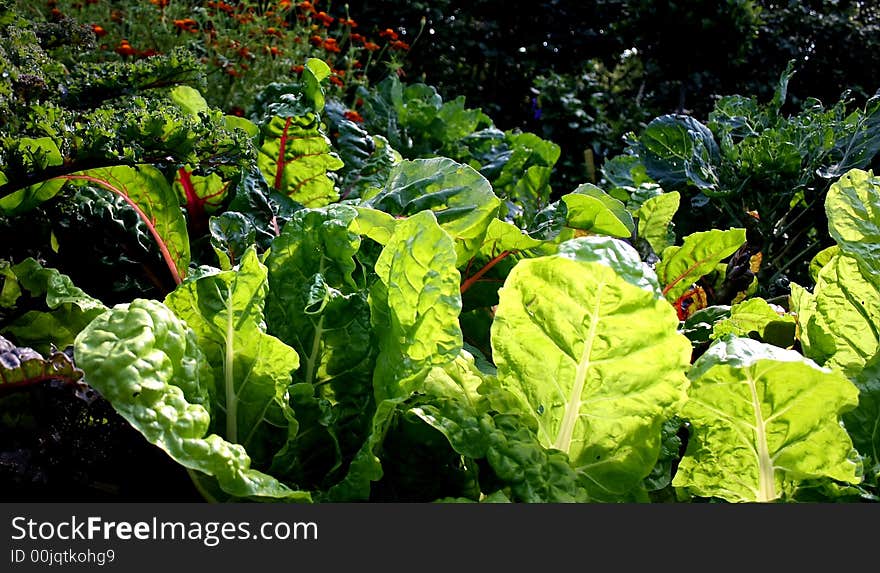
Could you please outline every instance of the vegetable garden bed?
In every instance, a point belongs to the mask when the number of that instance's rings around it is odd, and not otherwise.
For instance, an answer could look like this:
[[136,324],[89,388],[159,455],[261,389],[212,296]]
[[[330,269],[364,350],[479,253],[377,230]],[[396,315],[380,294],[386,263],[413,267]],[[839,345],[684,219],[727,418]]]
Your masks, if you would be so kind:
[[784,71],[771,103],[735,96],[720,99],[705,125],[692,117],[669,115],[654,119],[622,155],[606,163],[600,180],[561,194],[548,184],[559,147],[530,133],[498,130],[484,113],[441,98],[431,86],[390,78],[358,90],[361,111],[350,109],[327,89],[336,72],[321,59],[308,58],[296,73],[263,88],[243,117],[210,106],[199,61],[184,50],[127,61],[62,65],[54,51],[59,38],[85,31],[69,20],[37,26],[18,17],[0,2],[5,80],[0,97],[0,329],[0,471],[5,497],[78,500],[565,502],[877,502],[880,490],[880,179],[871,172],[880,144],[880,102],[872,100],[861,110],[813,105],[792,116],[781,114],[792,69]]

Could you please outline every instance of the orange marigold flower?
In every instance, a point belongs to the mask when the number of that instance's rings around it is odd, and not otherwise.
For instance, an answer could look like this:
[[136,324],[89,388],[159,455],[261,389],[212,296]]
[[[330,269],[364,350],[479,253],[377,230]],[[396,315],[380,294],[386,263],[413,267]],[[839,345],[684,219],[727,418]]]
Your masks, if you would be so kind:
[[404,41],[396,40],[390,43],[391,50],[392,49],[405,51],[410,49],[410,45]]
[[326,27],[328,27],[336,20],[334,18],[323,11],[317,13],[314,17],[319,21]]
[[348,19],[340,19],[339,21],[340,25],[349,27],[354,28],[358,27],[358,26],[357,22],[350,18],[346,18]]
[[354,60],[352,63],[352,67],[356,69],[361,69],[363,68],[363,64],[359,61],[358,60]]
[[336,76],[331,76],[330,78],[330,82],[335,85],[339,87],[343,87],[343,85],[344,85],[342,80]]
[[334,38],[326,38],[323,43],[323,48],[328,51],[335,53],[339,53],[341,50],[337,43],[337,40]]
[[241,75],[234,67],[230,66],[226,67],[225,67],[223,71],[228,75],[232,77],[240,77]]
[[123,15],[121,11],[119,10],[113,10],[111,13],[110,19],[112,22],[121,23],[123,20]]
[[275,57],[282,54],[282,52],[279,47],[274,46],[270,46],[266,45],[265,47],[264,45],[264,51],[269,54],[273,57]]
[[380,45],[368,41],[364,43],[364,47],[370,52],[374,52],[380,49]]
[[226,13],[228,15],[232,15],[235,10],[235,8],[231,5],[221,1],[217,4],[217,8],[221,11]]
[[58,19],[62,18],[63,16],[62,12],[58,9],[56,8],[52,8],[50,12],[50,14],[53,18]]
[[312,3],[312,2],[307,1],[303,1],[298,4],[298,7],[302,10],[306,12],[313,13],[315,12],[315,9]]
[[94,34],[99,38],[104,36],[108,33],[107,32],[104,28],[99,25],[95,24],[91,24],[91,27]]
[[355,102],[355,106],[358,107],[359,107],[363,106],[364,102],[364,101],[362,98],[358,97]]
[[345,76],[345,70],[335,69],[333,69],[331,70],[333,74],[339,76],[340,78]]
[[137,52],[137,56],[141,58],[147,58],[155,56],[159,54],[159,52],[153,48],[149,48],[149,49]]
[[284,9],[289,9],[292,5],[292,0],[281,0],[279,3],[279,8]]
[[364,123],[364,119],[358,111],[349,110],[343,113],[345,118],[353,122],[360,123]]
[[136,52],[126,39],[123,39],[115,49],[114,51],[118,54],[122,56],[130,56],[135,54]]
[[293,73],[300,74],[304,71],[304,66],[302,65],[295,65],[290,68]]
[[265,30],[265,34],[275,36],[281,38],[282,36],[282,32],[277,29],[273,27],[270,27]]
[[250,52],[248,47],[247,46],[243,46],[237,50],[237,54],[242,58],[247,59],[252,59],[256,57],[251,53]]
[[178,28],[182,31],[195,33],[198,29],[198,24],[195,20],[190,18],[184,19],[176,19],[173,21],[173,25]]
[[324,39],[318,35],[314,35],[309,38],[310,43],[314,46],[321,46],[323,43]]
[[398,40],[399,36],[395,31],[389,28],[387,28],[380,32],[379,36],[383,38],[387,38],[391,40]]
[[169,0],[150,0],[150,3],[158,7],[159,8],[164,8],[168,6],[169,2]]
[[367,39],[362,35],[358,33],[353,33],[349,36],[352,42],[357,42],[364,43]]

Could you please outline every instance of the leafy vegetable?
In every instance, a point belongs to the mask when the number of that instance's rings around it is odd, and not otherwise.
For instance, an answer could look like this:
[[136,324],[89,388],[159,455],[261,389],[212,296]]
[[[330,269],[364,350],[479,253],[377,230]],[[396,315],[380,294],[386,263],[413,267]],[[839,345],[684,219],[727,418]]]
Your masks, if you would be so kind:
[[266,268],[258,260],[255,249],[251,248],[244,255],[237,270],[204,273],[196,279],[186,282],[166,297],[165,304],[195,332],[197,342],[213,371],[216,387],[207,387],[212,403],[211,418],[215,431],[220,432],[227,440],[243,445],[255,465],[266,468],[272,458],[296,432],[296,420],[288,402],[287,393],[291,372],[299,366],[299,358],[294,350],[264,331],[263,307],[268,286]]
[[661,254],[661,259],[656,268],[657,276],[663,288],[663,295],[673,302],[686,291],[695,281],[715,269],[717,264],[735,252],[746,240],[746,229],[731,229],[726,231],[716,230],[695,233],[686,237],[681,246],[669,246]]
[[415,214],[425,210],[432,210],[445,231],[456,240],[457,264],[462,266],[480,248],[488,226],[498,213],[501,203],[486,180],[472,168],[445,158],[405,161],[394,167],[384,189],[376,195],[363,202],[363,206],[381,210],[397,216]]
[[[631,248],[611,238],[587,237],[570,241],[564,254],[521,261],[512,271],[500,293],[500,300],[492,330],[492,347],[500,382],[513,391],[538,423],[538,437],[543,446],[567,452],[574,467],[588,476],[589,488],[605,494],[621,494],[635,487],[653,468],[660,449],[660,427],[682,400],[691,345],[676,332],[678,322],[673,309],[661,299],[656,285]],[[626,326],[638,323],[638,331]]]
[[811,478],[826,477],[852,484],[860,483],[860,465],[853,457],[852,441],[840,422],[840,415],[858,405],[858,391],[843,375],[818,366],[798,353],[744,338],[728,337],[714,344],[695,364],[689,375],[691,385],[681,414],[693,427],[686,453],[673,480],[673,486],[686,488],[696,495],[721,498],[733,502],[767,502],[786,497],[797,482]]
[[215,433],[208,434],[211,421],[209,388],[214,384],[211,370],[197,343],[195,334],[162,303],[142,299],[117,306],[96,318],[77,338],[74,345],[75,358],[92,386],[113,404],[115,409],[150,441],[164,450],[177,462],[188,468],[214,477],[225,492],[239,498],[268,498],[295,501],[309,501],[309,493],[292,490],[272,477],[251,468],[251,459],[243,446],[228,442]]

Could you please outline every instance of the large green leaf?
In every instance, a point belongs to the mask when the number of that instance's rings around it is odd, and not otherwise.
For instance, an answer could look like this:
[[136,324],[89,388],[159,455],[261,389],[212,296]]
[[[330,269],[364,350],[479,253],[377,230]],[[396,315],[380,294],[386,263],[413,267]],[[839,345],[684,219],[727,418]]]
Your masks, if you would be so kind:
[[398,223],[392,236],[376,263],[375,270],[380,279],[371,292],[372,323],[379,340],[380,349],[374,376],[374,386],[377,402],[389,398],[408,395],[431,367],[451,362],[461,351],[463,341],[458,319],[462,307],[459,289],[460,275],[456,267],[455,246],[451,238],[440,226],[432,211],[423,211]]
[[785,342],[776,346],[789,347],[794,343],[795,323],[795,318],[789,314],[782,313],[761,298],[756,297],[734,305],[730,308],[730,316],[714,324],[712,335],[712,339],[718,339],[729,334],[744,337],[748,337],[750,333],[755,332],[760,336],[762,341],[770,343]]
[[669,227],[680,205],[680,194],[676,191],[667,193],[663,193],[645,200],[642,204],[633,214],[638,220],[638,236],[648,242],[655,253],[660,253],[675,242]]
[[685,238],[681,246],[670,246],[663,250],[660,261],[655,268],[664,294],[668,300],[675,301],[695,282],[708,273],[714,270],[720,262],[735,252],[746,240],[746,229],[730,229],[726,231],[714,229],[709,231],[693,233]]
[[843,420],[857,450],[864,456],[872,469],[866,467],[866,471],[873,471],[875,475],[875,480],[880,479],[880,352],[866,363],[866,367],[852,380],[859,390],[859,404],[857,408],[843,414]]
[[128,304],[118,305],[97,318],[77,336],[74,347],[75,359],[91,385],[99,391],[130,424],[184,467],[213,476],[226,493],[241,498],[269,498],[308,502],[311,496],[306,492],[292,490],[271,476],[251,468],[251,459],[243,446],[232,443],[209,431],[211,414],[208,408],[209,389],[213,384],[211,369],[198,346],[195,333],[167,307],[156,301],[138,299]]
[[332,150],[329,140],[323,131],[319,117],[311,111],[300,115],[291,111],[271,118],[262,126],[262,140],[257,161],[260,169],[272,189],[307,207],[321,207],[339,199],[338,191],[327,173],[343,168],[343,162]]
[[686,453],[673,480],[673,486],[686,488],[696,495],[721,498],[734,502],[767,502],[782,498],[797,482],[811,478],[826,477],[849,483],[859,483],[860,466],[853,458],[853,443],[840,422],[840,415],[858,404],[858,389],[841,374],[818,366],[798,353],[748,339],[731,336],[716,343],[696,362],[690,373],[691,384],[681,416],[691,422],[692,432]]
[[[7,322],[0,330],[13,336],[20,345],[33,347],[43,353],[51,353],[51,344],[61,349],[72,344],[75,337],[94,318],[107,309],[103,304],[75,286],[69,277],[54,269],[42,267],[35,259],[29,258],[10,268],[3,290],[12,290],[11,284],[15,284],[18,295],[8,303],[12,309],[17,305],[31,306],[19,297],[26,295],[45,304],[46,310],[29,310]],[[0,299],[0,311],[4,304]]]
[[[376,350],[366,286],[357,283],[352,276],[361,239],[352,229],[359,212],[350,206],[335,205],[320,209],[304,209],[295,214],[275,241],[267,260],[269,287],[266,309],[267,329],[299,352],[301,364],[294,376],[295,381],[308,388],[299,389],[301,400],[294,404],[301,431],[292,445],[302,470],[321,473],[321,481],[329,480],[331,471],[360,448],[368,432],[373,408],[372,381]],[[329,463],[328,443],[338,452],[339,458]],[[326,464],[323,471],[315,470],[306,458]],[[310,418],[303,417],[306,410],[312,414]]]
[[673,115],[664,115],[653,120],[648,124],[639,139],[639,154],[647,170],[647,174],[666,188],[672,188],[684,185],[692,185],[708,194],[717,192],[719,184],[718,173],[720,158],[720,152],[711,132],[706,126],[689,116]]
[[836,255],[821,270],[812,295],[796,285],[792,285],[792,302],[800,329],[799,336],[805,355],[825,366],[839,369],[852,378],[862,370],[866,362],[880,350],[880,290],[863,275],[856,259],[843,255]]
[[150,165],[143,165],[135,167],[123,166],[94,169],[60,177],[59,179],[99,187],[123,197],[127,203],[133,207],[150,231],[176,283],[180,283],[186,274],[190,259],[190,244],[185,219],[179,207],[178,197],[160,170]]
[[486,179],[472,168],[443,157],[402,162],[393,168],[385,187],[380,193],[364,202],[364,206],[378,209],[397,216],[412,215],[424,210],[432,210],[443,229],[456,240],[457,264],[462,265],[479,250],[489,225],[498,213],[501,203]]
[[561,197],[567,209],[566,224],[573,228],[621,238],[629,238],[635,229],[633,218],[626,209],[623,203],[607,194],[599,188],[591,184],[583,184],[573,192]]
[[826,197],[825,207],[830,235],[834,238],[842,252],[855,258],[863,270],[863,275],[880,287],[880,177],[874,176],[872,171],[864,171],[855,169],[848,172],[830,187]]
[[228,440],[243,445],[257,467],[266,467],[277,452],[282,449],[296,432],[296,422],[288,401],[287,393],[292,371],[300,365],[295,351],[276,338],[265,333],[263,323],[263,309],[267,288],[267,270],[258,260],[255,249],[251,248],[245,254],[239,267],[235,270],[207,273],[194,280],[185,282],[166,298],[165,304],[194,331],[199,345],[212,368],[217,386],[209,388],[212,407],[211,416],[214,428]]
[[656,463],[660,445],[660,427],[683,399],[691,350],[688,340],[676,332],[678,321],[674,311],[660,296],[654,279],[653,286],[636,252],[623,242],[603,237],[587,237],[571,240],[562,254],[521,261],[512,271],[502,289],[492,332],[492,348],[500,382],[512,390],[538,421],[538,437],[543,446],[567,452],[574,467],[588,476],[592,488],[604,495],[624,493],[638,485]]

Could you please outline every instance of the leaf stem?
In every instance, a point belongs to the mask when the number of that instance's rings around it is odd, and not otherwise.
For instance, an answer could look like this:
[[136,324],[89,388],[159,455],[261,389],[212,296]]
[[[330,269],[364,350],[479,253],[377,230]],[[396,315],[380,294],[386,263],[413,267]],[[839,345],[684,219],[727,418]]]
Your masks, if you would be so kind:
[[514,252],[514,250],[506,250],[503,251],[488,262],[473,275],[467,278],[462,284],[460,288],[461,295],[465,292],[484,275],[502,260]]

